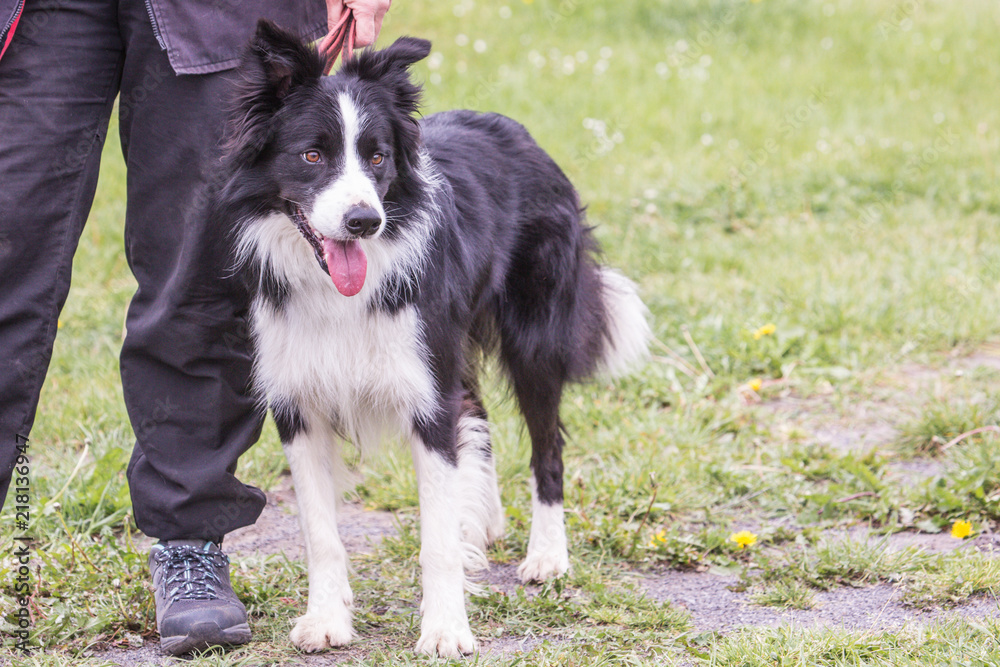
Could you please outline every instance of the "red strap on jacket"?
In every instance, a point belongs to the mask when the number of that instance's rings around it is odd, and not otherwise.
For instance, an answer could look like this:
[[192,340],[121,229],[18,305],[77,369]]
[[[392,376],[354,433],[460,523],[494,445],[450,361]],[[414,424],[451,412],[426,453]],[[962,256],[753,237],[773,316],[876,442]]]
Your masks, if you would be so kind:
[[3,43],[0,47],[0,58],[2,58],[12,40],[15,30],[16,29],[23,11],[24,4],[22,2],[18,8],[13,20],[8,30]]

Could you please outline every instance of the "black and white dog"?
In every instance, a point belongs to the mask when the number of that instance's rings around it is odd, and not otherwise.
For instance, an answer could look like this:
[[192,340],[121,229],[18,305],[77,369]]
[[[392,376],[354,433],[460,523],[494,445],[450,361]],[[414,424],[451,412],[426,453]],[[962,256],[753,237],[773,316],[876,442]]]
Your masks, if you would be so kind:
[[626,369],[645,354],[649,333],[644,307],[631,281],[595,262],[596,245],[583,221],[577,194],[564,174],[518,123],[497,115],[458,111],[416,119],[420,89],[409,78],[407,67],[429,55],[429,41],[403,37],[384,50],[361,52],[332,77],[322,76],[324,63],[316,50],[263,21],[240,67],[236,113],[232,119],[219,212],[237,231],[238,263],[254,294],[251,315],[256,354],[255,381],[272,411],[292,470],[308,558],[309,606],[290,634],[295,645],[309,651],[347,644],[352,636],[348,557],[338,535],[336,502],[347,478],[340,450],[346,440],[364,450],[391,436],[408,439],[418,479],[421,521],[422,621],[417,651],[450,657],[476,649],[465,610],[466,571],[487,565],[483,550],[504,532],[504,518],[477,375],[484,354],[496,354],[510,382],[532,438],[533,518],[527,554],[518,571],[522,581],[542,580],[565,573],[569,566],[563,516],[560,399],[566,383]]

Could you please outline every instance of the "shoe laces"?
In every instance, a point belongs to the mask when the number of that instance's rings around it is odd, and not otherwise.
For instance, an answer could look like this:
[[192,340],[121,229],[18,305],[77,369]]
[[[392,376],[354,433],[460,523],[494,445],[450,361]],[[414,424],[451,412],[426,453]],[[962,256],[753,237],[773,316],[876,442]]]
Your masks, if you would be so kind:
[[165,546],[153,555],[153,559],[164,568],[164,576],[162,582],[164,593],[173,602],[179,600],[213,600],[219,597],[217,588],[223,585],[218,573],[229,564],[229,558],[223,553],[216,551],[205,551],[189,545]]

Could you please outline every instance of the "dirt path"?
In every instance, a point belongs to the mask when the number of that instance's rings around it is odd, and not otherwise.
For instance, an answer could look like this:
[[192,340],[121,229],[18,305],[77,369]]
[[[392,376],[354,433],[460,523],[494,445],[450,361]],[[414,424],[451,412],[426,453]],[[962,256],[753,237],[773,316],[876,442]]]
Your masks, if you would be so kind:
[[[278,554],[283,552],[291,560],[305,560],[304,548],[298,523],[296,501],[290,478],[286,476],[281,481],[277,489],[267,494],[268,502],[257,522],[253,525],[235,531],[225,538],[225,551],[234,557],[248,556],[255,554]],[[338,509],[337,520],[341,538],[349,554],[369,552],[387,535],[395,534],[396,518],[390,512],[366,511],[355,503],[344,503]]]

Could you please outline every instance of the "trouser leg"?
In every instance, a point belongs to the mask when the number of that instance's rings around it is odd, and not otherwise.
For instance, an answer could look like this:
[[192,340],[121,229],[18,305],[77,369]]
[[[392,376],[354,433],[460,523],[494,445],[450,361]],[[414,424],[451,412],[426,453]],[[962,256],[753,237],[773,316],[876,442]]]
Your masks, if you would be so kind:
[[128,469],[135,520],[142,532],[164,540],[195,537],[217,540],[231,530],[254,522],[266,502],[263,493],[238,481],[234,474],[237,459],[258,438],[263,418],[250,391],[251,362],[246,323],[248,297],[231,277],[227,234],[208,217],[208,192],[218,172],[227,73],[176,77],[151,32],[141,0],[126,0],[122,5],[122,32],[126,47],[120,106],[120,131],[128,172],[125,242],[127,258],[139,285],[127,315],[127,333],[120,358],[125,402],[136,434],[136,446]]
[[120,77],[122,53],[115,3],[95,0],[34,0],[26,3],[19,27],[0,65],[0,507],[4,502],[17,452],[16,441],[27,437],[34,421],[40,391],[50,361],[58,317],[69,290],[72,259],[95,193],[102,149]]

